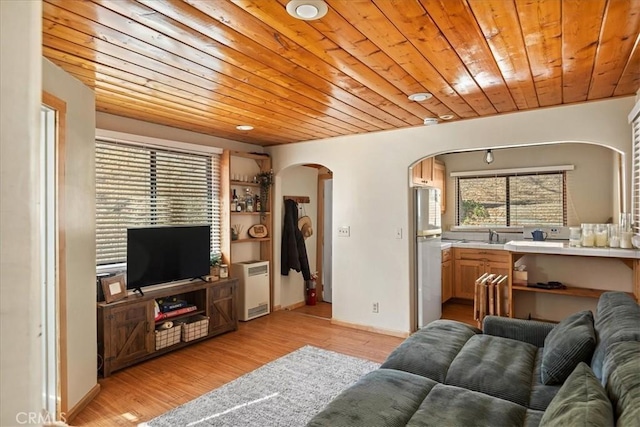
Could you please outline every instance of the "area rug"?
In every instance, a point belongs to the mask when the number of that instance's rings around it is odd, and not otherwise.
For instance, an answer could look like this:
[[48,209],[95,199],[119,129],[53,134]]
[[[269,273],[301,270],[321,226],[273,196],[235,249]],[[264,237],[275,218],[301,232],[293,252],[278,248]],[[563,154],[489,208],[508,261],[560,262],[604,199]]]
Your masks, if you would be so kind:
[[251,427],[280,426],[303,426],[331,400],[365,374],[379,367],[377,363],[310,346],[306,346],[263,366],[223,386],[197,398],[141,425],[150,427],[233,426]]

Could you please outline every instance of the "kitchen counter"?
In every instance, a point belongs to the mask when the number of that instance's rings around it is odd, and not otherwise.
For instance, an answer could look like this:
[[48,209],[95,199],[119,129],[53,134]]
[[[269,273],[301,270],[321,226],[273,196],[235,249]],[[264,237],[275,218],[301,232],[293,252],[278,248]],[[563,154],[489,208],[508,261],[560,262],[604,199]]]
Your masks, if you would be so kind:
[[442,241],[442,248],[452,247],[457,248],[481,249],[502,250],[518,253],[561,255],[588,256],[599,257],[640,259],[640,250],[636,249],[605,248],[587,247],[572,247],[565,241],[543,241],[521,240],[514,240],[503,243],[489,243],[485,241],[457,240]]
[[521,241],[509,241],[503,245],[505,250],[518,253],[533,253],[557,255],[592,256],[597,257],[640,259],[640,250],[634,249],[605,248],[587,247],[570,247],[568,243],[560,241],[532,241],[525,240]]

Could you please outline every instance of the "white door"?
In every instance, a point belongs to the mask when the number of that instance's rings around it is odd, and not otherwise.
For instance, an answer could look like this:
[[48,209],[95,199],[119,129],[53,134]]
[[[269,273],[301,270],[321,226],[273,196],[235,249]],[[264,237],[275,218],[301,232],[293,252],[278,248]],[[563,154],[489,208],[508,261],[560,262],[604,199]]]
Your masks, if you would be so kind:
[[324,231],[323,242],[323,261],[322,265],[323,293],[322,297],[324,301],[331,303],[332,301],[332,236],[333,232],[332,219],[332,179],[323,180],[324,190],[324,222],[323,227]]

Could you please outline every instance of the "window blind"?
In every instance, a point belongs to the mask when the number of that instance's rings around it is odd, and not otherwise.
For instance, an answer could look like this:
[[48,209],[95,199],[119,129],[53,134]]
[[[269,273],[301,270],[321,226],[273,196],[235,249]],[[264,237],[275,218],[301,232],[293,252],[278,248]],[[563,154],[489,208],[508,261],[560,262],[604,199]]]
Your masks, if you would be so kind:
[[632,134],[633,142],[632,167],[633,171],[632,186],[632,200],[633,230],[635,234],[640,234],[640,114],[635,116],[632,122]]
[[175,151],[111,141],[96,140],[96,256],[98,266],[126,262],[126,239],[128,227],[199,224],[211,224],[211,252],[220,252],[221,245],[220,214],[220,154],[206,155]]

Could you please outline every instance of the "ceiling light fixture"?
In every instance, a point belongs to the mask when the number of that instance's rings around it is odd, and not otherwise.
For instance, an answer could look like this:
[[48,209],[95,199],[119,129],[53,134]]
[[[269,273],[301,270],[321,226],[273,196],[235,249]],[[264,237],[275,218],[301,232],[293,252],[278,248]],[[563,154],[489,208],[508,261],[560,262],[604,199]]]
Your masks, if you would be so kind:
[[423,123],[425,126],[434,125],[439,123],[438,119],[434,118],[428,118],[430,117],[426,118],[425,118]]
[[484,160],[487,164],[491,164],[494,160],[494,156],[493,155],[492,150],[488,149],[486,152]]
[[431,98],[433,94],[426,92],[422,92],[424,93],[415,93],[408,96],[408,99],[412,101],[418,102],[422,102],[427,100]]
[[452,114],[443,114],[445,115],[440,115],[439,118],[443,120],[450,120],[454,118],[455,116]]
[[250,125],[237,125],[236,128],[238,130],[245,131],[249,131],[254,129],[254,127]]
[[286,5],[286,9],[289,14],[295,18],[303,20],[316,20],[325,16],[328,11],[328,7],[324,0],[292,0]]

